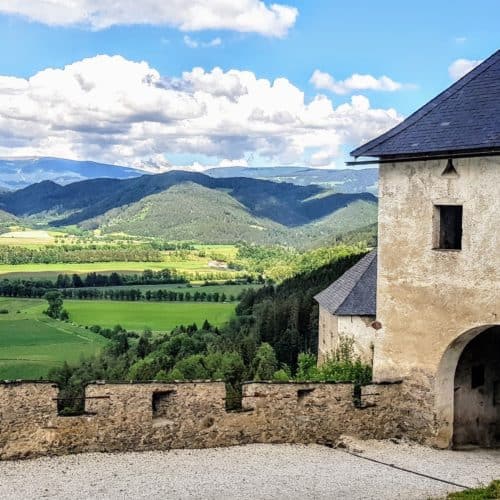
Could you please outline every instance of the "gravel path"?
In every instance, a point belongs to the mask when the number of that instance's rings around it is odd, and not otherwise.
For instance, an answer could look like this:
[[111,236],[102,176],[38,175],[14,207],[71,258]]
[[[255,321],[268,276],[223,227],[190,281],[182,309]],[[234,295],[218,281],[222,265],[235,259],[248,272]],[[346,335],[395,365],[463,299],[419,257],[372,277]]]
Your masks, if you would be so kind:
[[[61,498],[73,499],[94,498],[117,499],[127,498],[216,499],[317,499],[324,498],[347,499],[423,499],[440,497],[460,488],[351,455],[344,450],[311,445],[250,445],[239,447],[220,449],[110,454],[87,454],[22,461],[0,462],[0,499]],[[351,443],[349,449],[367,457],[468,486],[475,486],[500,477],[500,450],[479,450],[462,452],[440,451],[413,445],[368,441]]]

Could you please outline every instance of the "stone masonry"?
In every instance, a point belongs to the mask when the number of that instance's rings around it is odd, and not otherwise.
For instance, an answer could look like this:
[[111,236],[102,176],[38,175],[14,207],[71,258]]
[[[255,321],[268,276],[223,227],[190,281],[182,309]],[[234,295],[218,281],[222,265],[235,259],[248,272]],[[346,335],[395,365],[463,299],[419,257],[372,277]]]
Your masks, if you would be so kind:
[[58,386],[47,382],[5,382],[0,384],[0,460],[37,456],[99,451],[164,450],[176,448],[200,448],[230,446],[251,443],[320,443],[334,445],[342,433],[365,438],[407,438],[425,442],[434,435],[433,423],[429,416],[432,404],[427,393],[420,393],[402,383],[369,385],[362,388],[361,395],[354,398],[353,384],[307,383],[248,383],[243,386],[242,411],[225,411],[226,390],[223,382],[194,381],[173,383],[123,383],[119,384],[93,383],[86,387],[85,415],[76,416],[58,416],[57,408]]

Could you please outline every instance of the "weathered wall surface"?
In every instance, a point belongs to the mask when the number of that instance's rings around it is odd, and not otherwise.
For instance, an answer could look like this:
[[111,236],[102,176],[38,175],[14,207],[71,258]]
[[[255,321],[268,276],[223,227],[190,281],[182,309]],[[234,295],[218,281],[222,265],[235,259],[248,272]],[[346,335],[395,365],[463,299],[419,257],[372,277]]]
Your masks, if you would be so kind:
[[[442,176],[447,160],[380,165],[379,196],[379,233],[377,319],[383,325],[374,349],[374,379],[379,381],[405,377],[421,384],[428,384],[436,392],[438,416],[446,428],[442,434],[442,444],[450,443],[453,414],[453,377],[459,355],[467,342],[489,325],[499,324],[500,314],[500,217],[498,208],[500,196],[500,156],[452,160],[459,175]],[[434,250],[436,218],[434,205],[463,205],[463,229],[462,250]],[[448,356],[450,344],[456,352]]]
[[58,389],[53,383],[7,383],[0,385],[0,460],[40,455],[96,451],[119,451],[182,448],[200,448],[255,443],[334,443],[340,435],[345,433],[368,438],[406,437],[424,442],[433,434],[433,424],[429,411],[431,404],[426,393],[417,394],[411,387],[402,384],[363,386],[360,407],[354,404],[352,384],[333,384],[257,383],[245,384],[243,391],[243,412],[229,412],[225,410],[225,388],[222,382],[95,384],[86,387],[86,415],[65,418],[57,414]]
[[[401,164],[384,164],[380,165],[379,237],[377,319],[383,324],[383,338],[377,346],[375,354],[375,377],[382,379],[404,376],[416,368],[435,373],[444,351],[455,338],[474,327],[497,323],[500,316],[500,218],[498,210],[500,194],[500,158],[454,159],[458,176],[441,176],[447,161],[439,160]],[[437,204],[463,204],[463,242],[461,251],[433,249],[433,207]]]
[[322,363],[328,359],[338,347],[340,338],[345,337],[353,340],[354,355],[359,356],[362,361],[367,364],[372,365],[373,359],[373,346],[375,339],[376,331],[371,325],[375,318],[368,316],[339,316],[333,315],[324,308],[320,306],[319,313],[319,331],[318,354],[318,364]]

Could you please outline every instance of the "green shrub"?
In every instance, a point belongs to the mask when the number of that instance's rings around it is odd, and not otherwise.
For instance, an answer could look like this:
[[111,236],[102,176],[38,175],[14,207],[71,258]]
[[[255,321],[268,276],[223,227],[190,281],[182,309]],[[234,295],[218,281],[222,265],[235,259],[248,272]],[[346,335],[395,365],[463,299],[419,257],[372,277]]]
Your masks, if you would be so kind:
[[354,356],[353,339],[346,337],[342,337],[336,350],[318,368],[316,357],[308,353],[301,353],[298,357],[298,367],[296,377],[296,381],[319,381],[342,382],[350,382],[360,385],[366,384],[370,382],[372,378],[372,370],[370,366],[363,364],[359,358]]
[[287,382],[290,380],[290,376],[289,375],[284,369],[279,369],[281,370],[278,370],[273,374],[272,379],[274,381]]
[[488,486],[466,490],[449,494],[447,497],[448,500],[494,500],[500,498],[500,480],[496,480],[491,482]]
[[269,343],[260,343],[259,349],[258,347],[254,360],[255,370],[254,380],[258,381],[265,380],[270,380],[278,367],[278,363],[274,349]]
[[0,309],[0,314],[8,314],[9,312],[9,310],[7,309]]

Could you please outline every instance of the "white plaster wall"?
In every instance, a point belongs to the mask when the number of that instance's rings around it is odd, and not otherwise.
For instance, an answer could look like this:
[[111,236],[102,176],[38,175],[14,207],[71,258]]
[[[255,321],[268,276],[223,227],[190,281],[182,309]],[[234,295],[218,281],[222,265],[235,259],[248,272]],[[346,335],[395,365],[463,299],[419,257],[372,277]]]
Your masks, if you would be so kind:
[[[500,316],[500,157],[477,158],[453,160],[459,176],[441,176],[447,160],[380,165],[379,196],[379,231],[377,319],[382,325],[380,339],[376,341],[374,357],[374,378],[379,381],[396,379],[412,374],[414,380],[418,373],[424,378],[435,377],[442,357],[451,342],[465,332],[484,325],[498,324]],[[462,251],[433,250],[433,217],[435,204],[463,204],[463,230]]]
[[338,342],[338,324],[337,317],[328,312],[327,310],[320,306],[319,311],[319,330],[318,353],[318,364],[322,364],[333,352]]
[[353,347],[355,356],[359,356],[364,363],[372,365],[373,357],[373,345],[376,331],[371,325],[374,319],[373,317],[363,316],[337,316],[330,313],[324,308],[320,307],[319,320],[319,335],[318,358],[318,364],[324,362],[337,349],[340,337],[346,337],[354,339]]

